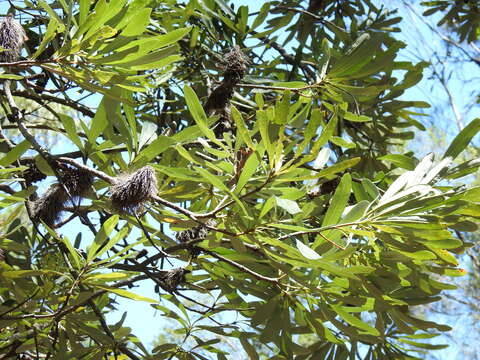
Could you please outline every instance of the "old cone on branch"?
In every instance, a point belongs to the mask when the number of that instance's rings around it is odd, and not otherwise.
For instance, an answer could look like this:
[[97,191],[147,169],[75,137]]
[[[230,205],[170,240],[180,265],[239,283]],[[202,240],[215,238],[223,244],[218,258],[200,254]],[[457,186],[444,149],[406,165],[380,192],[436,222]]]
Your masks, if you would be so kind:
[[165,290],[171,293],[176,291],[178,286],[185,281],[185,274],[189,272],[189,271],[183,268],[177,268],[168,271],[158,278],[161,282],[161,287]]
[[205,106],[205,110],[210,115],[215,113],[220,115],[220,119],[214,127],[217,137],[224,132],[232,130],[233,126],[231,119],[229,102],[233,96],[234,89],[243,78],[247,68],[248,60],[241,50],[239,46],[235,45],[232,49],[225,57],[224,64],[223,80],[220,85],[213,90],[209,97]]
[[47,176],[40,171],[37,166],[33,163],[29,163],[27,166],[29,167],[25,170],[24,170],[22,175],[27,184],[29,184],[37,182],[46,179]]
[[53,227],[58,220],[65,205],[69,201],[74,201],[79,198],[84,197],[93,183],[93,178],[88,172],[72,168],[66,167],[57,170],[62,183],[53,184],[45,193],[45,194],[33,203],[33,218],[36,220],[41,220],[48,226]]
[[18,21],[15,20],[11,14],[9,14],[0,20],[0,44],[4,49],[0,54],[0,62],[13,62],[17,60],[20,54],[22,46],[27,39],[26,33],[25,31]]
[[122,175],[118,177],[116,182],[110,189],[111,198],[113,207],[121,211],[136,213],[142,208],[143,204],[157,194],[157,181],[154,169],[148,165],[130,174],[126,175]]
[[85,171],[79,169],[69,168],[65,168],[60,171],[61,178],[63,184],[68,191],[68,195],[74,197],[83,197],[87,192],[90,188],[93,183],[93,178],[90,174]]
[[63,210],[64,203],[68,200],[68,196],[66,192],[60,184],[54,184],[45,192],[43,196],[36,200],[33,206],[33,218],[36,220],[41,220],[47,225],[51,227],[59,220],[61,211]]
[[212,219],[208,219],[205,223],[192,228],[187,230],[181,231],[176,234],[176,239],[180,242],[185,243],[190,241],[195,240],[201,241],[205,239],[209,232],[209,230],[206,226],[216,226],[216,221]]

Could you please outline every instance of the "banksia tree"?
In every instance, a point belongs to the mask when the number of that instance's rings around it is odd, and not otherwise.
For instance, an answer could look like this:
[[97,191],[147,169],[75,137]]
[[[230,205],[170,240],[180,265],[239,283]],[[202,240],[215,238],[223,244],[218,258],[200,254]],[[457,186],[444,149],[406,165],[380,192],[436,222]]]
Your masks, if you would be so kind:
[[[468,248],[463,233],[477,230],[480,189],[457,181],[477,170],[480,162],[457,160],[480,129],[480,119],[472,120],[437,158],[416,156],[405,143],[424,127],[416,114],[428,105],[407,90],[420,81],[425,63],[413,64],[398,56],[406,45],[394,38],[399,18],[367,1],[264,1],[260,9],[250,9],[228,0],[184,1],[44,1],[15,1],[29,35],[30,58],[16,65],[16,74],[1,74],[13,84],[11,94],[0,89],[5,115],[16,120],[0,131],[0,195],[0,248],[8,252],[7,262],[0,262],[0,357],[96,359],[227,359],[234,350],[240,359],[274,358],[283,360],[408,358],[411,350],[439,347],[423,341],[449,328],[415,315],[415,306],[437,301],[452,286],[450,277],[463,275],[456,257]],[[135,332],[149,326],[141,319],[111,321],[114,309],[130,310],[122,298],[147,303],[146,310],[154,309],[159,323],[177,327],[173,333],[181,335],[150,349]],[[17,60],[24,34],[12,17],[3,18],[1,42]],[[29,86],[46,72],[51,85],[36,94]],[[43,133],[63,139],[54,147],[45,146]],[[53,116],[45,120],[32,102]],[[119,169],[133,169],[118,176]]]

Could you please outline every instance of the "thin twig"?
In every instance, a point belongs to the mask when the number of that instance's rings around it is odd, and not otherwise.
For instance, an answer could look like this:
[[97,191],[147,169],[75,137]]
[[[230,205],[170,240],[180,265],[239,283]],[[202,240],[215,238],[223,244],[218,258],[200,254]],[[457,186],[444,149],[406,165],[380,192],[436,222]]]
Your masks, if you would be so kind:
[[227,263],[248,274],[249,274],[259,280],[274,283],[274,284],[279,285],[279,280],[280,279],[276,278],[267,277],[256,272],[234,261],[224,257],[209,250],[203,249],[202,250],[203,252],[223,262]]

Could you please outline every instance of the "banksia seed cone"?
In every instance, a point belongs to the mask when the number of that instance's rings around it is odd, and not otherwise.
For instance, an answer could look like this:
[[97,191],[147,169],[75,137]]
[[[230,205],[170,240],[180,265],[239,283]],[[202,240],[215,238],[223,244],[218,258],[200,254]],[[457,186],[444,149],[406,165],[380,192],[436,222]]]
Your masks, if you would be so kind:
[[27,38],[25,31],[18,21],[13,18],[11,14],[9,14],[0,21],[0,44],[4,49],[0,54],[0,62],[13,62],[17,60],[20,54],[22,46]]
[[33,218],[36,220],[42,220],[47,226],[52,227],[59,220],[61,211],[63,210],[64,203],[68,200],[68,196],[61,184],[55,184],[50,186],[43,196],[36,200],[33,206]]
[[23,177],[27,183],[28,184],[34,183],[38,181],[44,180],[46,177],[46,175],[42,173],[34,163],[30,163],[25,171],[23,171]]
[[216,221],[212,219],[208,219],[205,223],[192,228],[187,230],[181,231],[176,234],[176,239],[180,242],[184,242],[182,243],[188,242],[194,240],[201,241],[205,239],[209,232],[209,230],[206,226],[216,226]]
[[68,195],[75,197],[83,197],[91,187],[93,183],[93,178],[90,174],[85,171],[78,169],[67,168],[63,170],[62,169],[61,174],[62,183],[68,191]]
[[120,176],[118,180],[110,189],[112,204],[117,210],[128,212],[135,213],[141,209],[143,204],[157,194],[157,181],[154,169],[150,166],[146,166],[128,175]]
[[224,65],[223,79],[220,85],[215,88],[210,95],[205,105],[205,110],[210,115],[217,113],[220,117],[220,118],[213,128],[215,134],[217,138],[221,137],[224,132],[233,132],[235,127],[230,114],[230,106],[229,102],[233,96],[235,87],[243,78],[247,68],[248,60],[242,52],[239,46],[234,46],[229,53],[225,54]]
[[237,45],[232,48],[232,50],[225,56],[225,61],[226,65],[224,75],[224,82],[230,83],[234,85],[238,84],[244,77],[248,60],[242,52],[239,46]]
[[164,275],[163,273],[162,277],[158,280],[161,280],[161,285],[163,289],[171,293],[176,291],[177,287],[182,283],[185,281],[185,274],[190,271],[183,269],[185,268],[178,268],[167,271]]
[[225,55],[224,65],[223,81],[218,87],[214,89],[209,97],[205,106],[207,112],[214,110],[224,110],[229,104],[229,100],[233,97],[234,88],[244,77],[248,60],[242,52],[239,46],[235,45],[230,52]]
[[41,220],[47,225],[51,227],[59,220],[61,212],[68,201],[84,196],[93,183],[93,177],[84,171],[70,168],[58,169],[59,176],[61,177],[62,184],[54,184],[46,191],[44,195],[34,202],[33,209],[33,218],[36,220]]

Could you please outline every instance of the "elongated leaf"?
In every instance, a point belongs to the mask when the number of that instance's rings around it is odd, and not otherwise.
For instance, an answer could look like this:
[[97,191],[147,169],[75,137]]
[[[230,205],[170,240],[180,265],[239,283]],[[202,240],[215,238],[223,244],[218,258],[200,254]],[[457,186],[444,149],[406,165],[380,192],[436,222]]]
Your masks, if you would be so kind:
[[321,256],[316,252],[312,249],[298,240],[296,240],[296,245],[301,254],[306,258],[312,260],[317,260],[321,258]]
[[244,166],[241,171],[234,193],[237,194],[240,192],[255,173],[258,166],[259,166],[261,157],[258,153],[252,153],[248,158]]
[[352,167],[359,163],[362,159],[359,157],[353,157],[355,158],[348,159],[337,163],[324,169],[323,169],[317,173],[316,177],[324,177],[336,174]]
[[77,251],[72,245],[67,237],[63,236],[65,237],[61,237],[61,240],[65,245],[69,252],[71,257],[72,258],[77,269],[81,268],[80,267],[81,262],[80,257]]
[[388,202],[389,201],[391,197],[404,188],[410,179],[413,172],[409,171],[408,171],[398,177],[390,186],[384,194],[380,199],[378,204],[379,206],[384,204]]
[[185,100],[190,112],[196,123],[199,127],[203,134],[212,140],[216,140],[214,133],[208,127],[207,117],[205,112],[198,98],[193,89],[186,85],[184,89]]
[[370,334],[374,336],[378,336],[379,335],[379,331],[375,328],[362,321],[362,320],[354,315],[351,314],[344,310],[345,308],[342,307],[338,305],[331,305],[332,309],[341,317],[347,322],[353,326],[365,331]]
[[148,302],[149,303],[157,304],[158,302],[156,300],[136,294],[126,290],[122,289],[113,288],[97,285],[96,287],[118,295],[132,300]]
[[91,261],[96,255],[98,250],[102,245],[106,245],[106,239],[109,237],[119,220],[119,215],[112,215],[109,219],[105,221],[100,230],[95,237],[94,241],[91,245],[87,252],[87,261]]
[[476,118],[465,127],[454,139],[445,153],[443,158],[450,157],[454,159],[466,148],[472,139],[480,130],[480,118]]
[[7,166],[11,164],[17,160],[29,149],[31,145],[30,144],[27,140],[25,140],[18,144],[11,150],[2,158],[0,160],[0,166]]
[[148,8],[144,8],[139,11],[133,16],[131,18],[129,22],[126,27],[122,31],[122,36],[134,36],[142,34],[146,29],[150,21],[150,16],[152,9]]
[[345,174],[342,178],[333,196],[326,214],[322,223],[322,227],[338,223],[345,208],[349,199],[351,191],[351,174]]
[[245,124],[242,114],[238,110],[236,107],[232,106],[231,108],[232,116],[234,120],[237,127],[237,132],[250,149],[255,150],[255,147],[250,137],[248,129]]
[[277,205],[289,213],[293,215],[301,212],[301,210],[297,203],[297,202],[288,199],[280,198],[277,197],[276,200]]
[[176,142],[170,137],[165,136],[161,135],[140,152],[136,158],[135,157],[134,163],[139,164],[145,164],[166,150]]

